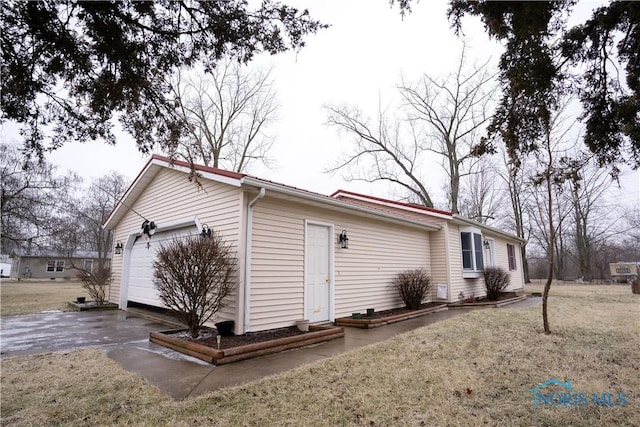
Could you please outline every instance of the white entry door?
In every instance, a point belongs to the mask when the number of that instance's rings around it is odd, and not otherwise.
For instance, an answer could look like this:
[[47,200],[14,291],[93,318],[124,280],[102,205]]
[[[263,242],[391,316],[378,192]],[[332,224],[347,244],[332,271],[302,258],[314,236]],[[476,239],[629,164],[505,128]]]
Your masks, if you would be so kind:
[[321,225],[307,224],[306,237],[306,246],[305,250],[306,262],[305,281],[306,285],[305,294],[305,305],[306,309],[305,318],[312,322],[318,322],[329,321],[330,309],[330,253],[331,231],[330,227]]

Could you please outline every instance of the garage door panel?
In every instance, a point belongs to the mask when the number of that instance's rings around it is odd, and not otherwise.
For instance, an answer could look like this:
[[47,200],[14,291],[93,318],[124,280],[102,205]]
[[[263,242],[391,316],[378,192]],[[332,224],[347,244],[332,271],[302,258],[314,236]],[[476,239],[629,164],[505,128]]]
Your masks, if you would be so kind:
[[194,226],[166,232],[158,232],[149,239],[146,239],[141,236],[136,238],[130,252],[130,259],[128,275],[128,301],[161,307],[165,307],[158,296],[158,292],[153,283],[153,263],[156,259],[158,251],[162,244],[177,238],[183,238],[192,234],[196,234],[198,230]]

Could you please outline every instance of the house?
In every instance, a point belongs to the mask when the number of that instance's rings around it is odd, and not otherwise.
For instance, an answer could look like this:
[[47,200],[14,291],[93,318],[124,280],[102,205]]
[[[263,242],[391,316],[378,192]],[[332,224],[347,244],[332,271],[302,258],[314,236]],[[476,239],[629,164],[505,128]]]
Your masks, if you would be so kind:
[[[236,251],[239,263],[239,286],[233,298],[216,320],[235,320],[236,334],[293,325],[297,319],[305,318],[315,323],[331,322],[336,318],[369,308],[381,310],[403,306],[390,284],[396,274],[407,269],[423,268],[432,276],[433,290],[430,301],[453,302],[466,297],[485,295],[482,272],[487,265],[500,266],[509,271],[511,278],[510,291],[521,290],[524,286],[520,245],[522,241],[515,236],[448,212],[342,191],[326,196],[247,175],[187,163],[154,154],[103,225],[114,232],[116,247],[124,249],[112,259],[113,279],[109,298],[125,310],[130,303],[162,306],[152,281],[152,264],[157,248],[165,241],[200,232],[204,228],[216,230]],[[143,221],[155,227],[153,236],[140,233]],[[194,171],[198,176],[198,186],[188,179]]]
[[[93,270],[101,260],[97,251],[76,250],[71,252],[37,248],[37,249],[18,250],[14,251],[9,255],[12,260],[12,265],[10,277],[16,279],[69,279],[76,278],[78,271],[74,268],[79,268],[87,270]],[[107,256],[107,267],[110,260],[111,254]]]

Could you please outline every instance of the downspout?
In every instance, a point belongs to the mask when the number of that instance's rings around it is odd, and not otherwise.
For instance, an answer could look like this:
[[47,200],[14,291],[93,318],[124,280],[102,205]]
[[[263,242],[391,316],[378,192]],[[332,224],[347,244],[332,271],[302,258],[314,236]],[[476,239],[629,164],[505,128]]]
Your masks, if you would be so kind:
[[259,200],[263,198],[266,192],[265,188],[263,186],[256,197],[249,202],[247,212],[246,240],[245,253],[245,263],[244,286],[244,332],[250,332],[250,301],[252,254],[252,235],[253,221],[252,208]]

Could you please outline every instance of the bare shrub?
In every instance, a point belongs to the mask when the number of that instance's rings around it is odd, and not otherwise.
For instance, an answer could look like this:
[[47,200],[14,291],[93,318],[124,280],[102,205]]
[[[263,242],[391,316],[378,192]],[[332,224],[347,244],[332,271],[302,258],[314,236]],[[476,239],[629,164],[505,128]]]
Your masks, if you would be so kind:
[[487,292],[487,299],[493,301],[498,300],[500,293],[510,285],[510,276],[508,272],[498,267],[488,267],[484,269],[484,280]]
[[424,269],[415,269],[413,270],[407,270],[398,274],[393,280],[393,284],[408,309],[417,309],[421,306],[422,302],[427,295],[430,287],[431,278]]
[[89,293],[90,299],[94,301],[98,305],[103,305],[106,300],[106,292],[112,277],[110,268],[104,266],[104,265],[100,265],[92,270],[77,268],[78,272],[78,277],[82,284],[82,287]]
[[225,306],[225,299],[235,291],[237,260],[230,247],[217,232],[210,238],[195,236],[177,239],[161,245],[153,265],[154,271],[154,284],[158,290],[160,299],[165,305],[176,313],[177,317],[186,324],[192,337],[196,338],[205,322]]

